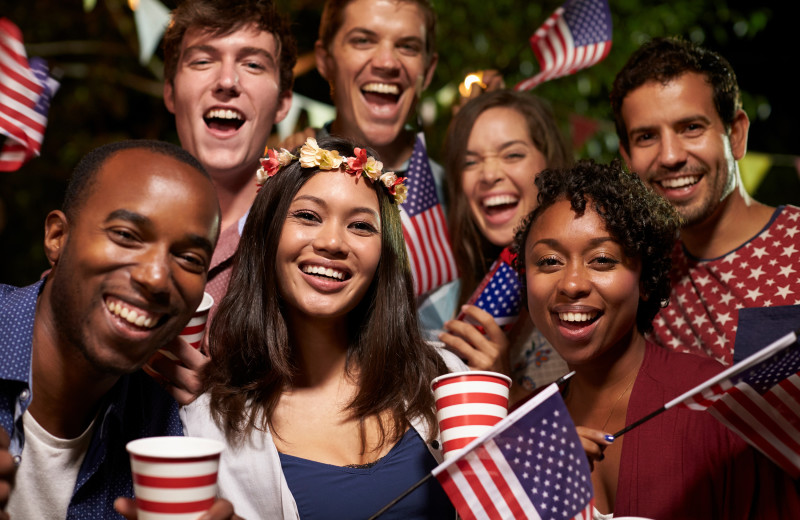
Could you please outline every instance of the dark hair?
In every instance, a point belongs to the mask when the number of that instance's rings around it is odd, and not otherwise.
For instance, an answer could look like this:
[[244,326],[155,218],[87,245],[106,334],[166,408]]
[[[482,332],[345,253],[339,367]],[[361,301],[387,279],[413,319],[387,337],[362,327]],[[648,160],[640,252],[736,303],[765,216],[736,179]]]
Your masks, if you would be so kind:
[[187,31],[191,29],[198,29],[206,31],[215,36],[225,36],[251,24],[255,24],[259,30],[271,33],[275,38],[279,54],[280,92],[291,90],[293,83],[293,70],[297,56],[296,42],[287,19],[276,8],[271,0],[183,0],[172,13],[171,20],[163,38],[164,54],[164,73],[166,82],[173,83],[180,59],[182,42]]
[[[206,373],[213,416],[230,440],[240,440],[254,429],[263,429],[271,425],[271,417],[282,391],[291,387],[297,369],[277,287],[275,256],[288,210],[297,192],[320,170],[300,167],[300,161],[294,161],[268,180],[257,196],[248,216],[233,263],[233,272],[229,288],[210,327],[211,362]],[[391,418],[388,425],[379,420],[383,442],[391,432],[391,440],[398,438],[408,427],[410,418],[422,417],[431,429],[432,438],[437,430],[429,381],[448,370],[443,360],[421,336],[417,320],[412,278],[403,237],[399,209],[379,182],[370,183],[378,197],[381,221],[381,257],[373,280],[362,300],[348,317],[350,340],[347,358],[347,371],[357,368],[360,390],[348,407],[353,416],[361,421],[388,411]],[[353,156],[353,144],[344,139],[329,137],[317,140],[321,148],[338,151],[342,156]]]
[[202,165],[190,153],[175,145],[167,142],[152,140],[124,140],[106,144],[92,150],[81,159],[73,171],[67,186],[62,206],[62,210],[70,221],[77,218],[77,214],[92,192],[96,182],[97,174],[108,159],[120,151],[132,149],[142,149],[169,156],[194,168],[204,176],[210,180],[210,176]]
[[[483,94],[465,104],[451,121],[446,137],[444,155],[446,174],[446,192],[448,212],[448,224],[454,255],[461,279],[460,300],[461,304],[470,296],[502,249],[489,242],[482,234],[477,226],[462,188],[462,174],[465,167],[466,149],[474,124],[482,113],[493,108],[507,108],[515,110],[526,119],[530,138],[537,149],[545,157],[547,166],[553,168],[566,166],[572,162],[569,149],[550,109],[541,99],[530,94],[507,90],[498,90]],[[530,172],[532,184],[536,172]]]
[[[604,220],[607,231],[620,243],[627,257],[640,260],[642,295],[647,299],[640,299],[637,311],[636,320],[638,330],[643,333],[652,330],[652,321],[662,304],[667,302],[670,294],[670,284],[671,252],[675,244],[680,224],[680,218],[675,209],[663,198],[646,187],[636,175],[625,171],[617,159],[609,165],[598,164],[590,160],[581,160],[571,168],[543,170],[536,178],[536,185],[539,191],[538,205],[523,222],[516,234],[514,248],[517,255],[517,268],[522,272],[525,266],[525,244],[531,229],[540,215],[557,201],[569,200],[572,210],[579,216],[583,215],[589,202],[591,207]],[[525,277],[521,276],[523,287],[522,293],[526,294]]]
[[[318,38],[326,49],[330,49],[331,44],[344,22],[344,11],[349,4],[355,0],[327,0],[324,6],[321,18]],[[417,6],[424,17],[425,23],[425,53],[428,60],[433,56],[436,51],[436,16],[432,6],[429,0],[393,0],[398,3],[409,3]]]
[[615,78],[610,96],[617,134],[624,149],[630,151],[626,125],[621,113],[623,101],[630,92],[649,82],[658,82],[664,85],[686,73],[695,73],[703,75],[713,90],[713,99],[718,115],[727,129],[731,128],[741,104],[736,76],[729,62],[719,54],[676,37],[655,38],[644,44],[631,56]]

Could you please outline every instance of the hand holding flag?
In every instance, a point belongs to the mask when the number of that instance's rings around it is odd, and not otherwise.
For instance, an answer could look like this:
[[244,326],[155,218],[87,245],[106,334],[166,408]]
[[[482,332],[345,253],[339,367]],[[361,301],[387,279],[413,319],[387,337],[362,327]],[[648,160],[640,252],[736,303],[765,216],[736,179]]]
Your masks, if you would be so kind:
[[[518,273],[513,267],[514,255],[506,247],[501,253],[499,258],[492,264],[491,268],[467,302],[468,305],[474,305],[491,314],[495,321],[503,330],[507,331],[511,329],[521,313],[521,286]],[[456,319],[470,322],[462,310]],[[473,322],[483,334],[482,327]]]

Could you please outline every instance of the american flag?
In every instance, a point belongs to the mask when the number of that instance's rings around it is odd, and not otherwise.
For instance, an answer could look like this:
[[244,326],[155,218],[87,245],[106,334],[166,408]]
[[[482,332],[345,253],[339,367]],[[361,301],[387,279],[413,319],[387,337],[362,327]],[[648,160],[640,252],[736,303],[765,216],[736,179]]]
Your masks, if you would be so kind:
[[432,472],[449,496],[460,516],[466,520],[489,519],[591,519],[594,501],[590,469],[580,439],[558,391],[554,384],[546,388],[499,423],[491,430],[466,447],[463,453],[436,467]]
[[456,279],[457,270],[452,252],[444,215],[436,190],[423,138],[418,134],[406,174],[408,190],[407,200],[401,205],[401,215],[403,230],[415,283],[415,294],[420,295]]
[[56,80],[50,77],[45,61],[39,58],[27,59],[21,32],[18,27],[6,18],[0,18],[0,133],[8,136],[0,152],[0,171],[14,171],[20,168],[27,160],[39,154],[45,131],[50,100],[60,85]]
[[575,73],[579,70],[592,66],[606,57],[610,51],[612,36],[612,24],[610,11],[607,0],[569,0],[562,6],[533,34],[530,40],[531,45],[542,70],[535,76],[517,84],[514,89],[520,91],[530,90],[545,81]]
[[[496,323],[505,330],[509,330],[513,326],[521,311],[521,286],[519,276],[513,266],[514,256],[507,248],[502,251],[500,256],[493,264],[489,271],[466,304],[475,305],[492,315]],[[457,319],[468,320],[463,312],[458,315]]]
[[697,410],[708,410],[716,418],[776,463],[795,479],[800,478],[800,345],[797,341],[797,333],[792,332],[714,377],[664,406],[666,410],[673,404]]

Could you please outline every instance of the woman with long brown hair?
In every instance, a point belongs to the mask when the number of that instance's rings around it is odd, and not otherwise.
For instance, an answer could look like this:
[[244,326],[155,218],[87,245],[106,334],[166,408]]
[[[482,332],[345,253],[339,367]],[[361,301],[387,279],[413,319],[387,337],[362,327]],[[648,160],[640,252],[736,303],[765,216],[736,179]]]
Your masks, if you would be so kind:
[[[183,411],[187,434],[223,438],[231,447],[223,456],[219,480],[221,495],[234,503],[238,514],[248,518],[326,518],[368,517],[435,467],[440,454],[430,380],[448,370],[443,354],[454,369],[465,368],[450,352],[439,352],[420,337],[414,306],[413,288],[397,204],[404,196],[404,185],[367,152],[342,139],[328,138],[317,142],[311,138],[296,155],[271,151],[264,168],[264,181],[244,227],[230,286],[210,330],[211,363],[207,372],[207,393]],[[453,508],[437,483],[432,483],[402,501],[392,512],[398,518],[437,518],[454,516]]]
[[486,92],[465,104],[450,123],[445,145],[446,183],[449,233],[461,279],[439,289],[424,302],[419,311],[423,326],[466,361],[470,368],[502,372],[512,376],[511,401],[518,399],[534,388],[553,381],[566,372],[566,367],[540,334],[533,327],[524,310],[513,329],[506,332],[496,325],[489,314],[472,305],[462,308],[469,320],[482,326],[483,332],[468,322],[454,319],[502,251],[513,242],[515,229],[536,203],[535,176],[544,168],[565,166],[571,162],[570,153],[551,111],[544,101],[530,94],[506,90]]

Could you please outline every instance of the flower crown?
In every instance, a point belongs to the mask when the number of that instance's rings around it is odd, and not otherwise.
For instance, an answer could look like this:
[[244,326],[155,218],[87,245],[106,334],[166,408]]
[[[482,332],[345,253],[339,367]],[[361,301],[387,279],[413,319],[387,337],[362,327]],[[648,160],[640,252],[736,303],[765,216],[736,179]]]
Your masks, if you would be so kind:
[[[406,201],[408,188],[403,183],[406,177],[397,177],[394,172],[382,172],[383,164],[371,156],[367,157],[365,149],[356,147],[354,157],[341,157],[338,151],[321,149],[314,138],[309,137],[301,148],[299,160],[302,168],[318,168],[322,170],[329,170],[342,169],[345,173],[355,176],[362,175],[372,182],[379,181],[398,205]],[[266,148],[265,152],[266,156],[260,159],[261,166],[257,172],[257,185],[261,188],[270,177],[274,176],[279,170],[298,158],[285,149],[278,150]]]

